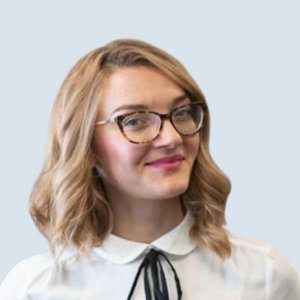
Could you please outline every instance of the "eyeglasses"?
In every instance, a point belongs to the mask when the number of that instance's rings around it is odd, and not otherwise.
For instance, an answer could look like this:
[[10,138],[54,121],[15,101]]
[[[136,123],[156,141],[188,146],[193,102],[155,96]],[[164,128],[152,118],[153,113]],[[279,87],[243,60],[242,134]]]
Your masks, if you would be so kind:
[[108,123],[115,122],[118,124],[120,130],[126,139],[131,143],[140,144],[148,143],[157,138],[163,128],[163,122],[169,119],[171,123],[176,131],[180,134],[184,136],[192,135],[200,131],[203,123],[205,112],[207,108],[206,104],[195,102],[180,106],[174,109],[168,114],[162,114],[151,111],[137,111],[125,114],[95,123],[95,125],[100,125]]

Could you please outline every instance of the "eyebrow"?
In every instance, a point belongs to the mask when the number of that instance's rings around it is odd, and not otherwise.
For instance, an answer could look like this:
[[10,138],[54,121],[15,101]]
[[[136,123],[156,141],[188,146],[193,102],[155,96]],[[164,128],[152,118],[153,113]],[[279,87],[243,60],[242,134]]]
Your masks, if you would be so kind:
[[[113,111],[113,114],[119,111],[124,110],[144,110],[149,108],[148,106],[137,104],[133,104],[131,105],[123,105],[117,108]],[[179,104],[185,100],[189,98],[190,97],[186,94],[183,94],[177,97],[172,100],[172,105],[173,107]]]

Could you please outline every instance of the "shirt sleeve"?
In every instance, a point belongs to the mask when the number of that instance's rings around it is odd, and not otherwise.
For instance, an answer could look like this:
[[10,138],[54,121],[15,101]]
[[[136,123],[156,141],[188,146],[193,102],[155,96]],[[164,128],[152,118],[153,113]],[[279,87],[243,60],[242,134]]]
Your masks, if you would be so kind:
[[24,284],[28,275],[26,271],[27,268],[26,263],[22,262],[18,264],[9,272],[0,286],[0,299],[3,300],[29,300],[26,294],[25,288]]
[[272,245],[267,260],[267,269],[266,273],[267,279],[267,300],[300,300],[300,277],[290,265],[284,257],[277,248]]
[[38,285],[42,285],[45,280],[46,280],[50,270],[49,266],[51,262],[49,252],[45,252],[28,258],[20,262],[11,269],[0,286],[0,300],[28,300],[32,298],[28,294],[28,290],[33,284]]

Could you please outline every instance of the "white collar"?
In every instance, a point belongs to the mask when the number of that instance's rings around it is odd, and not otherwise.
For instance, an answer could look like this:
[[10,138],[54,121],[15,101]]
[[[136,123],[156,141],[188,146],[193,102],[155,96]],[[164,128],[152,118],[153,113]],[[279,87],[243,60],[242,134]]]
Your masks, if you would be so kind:
[[101,246],[93,248],[95,252],[109,262],[120,264],[125,264],[132,261],[142,254],[147,253],[151,249],[160,250],[168,254],[177,255],[185,255],[189,253],[197,247],[190,237],[189,232],[193,222],[193,220],[189,211],[187,211],[186,215],[179,225],[159,238],[148,244],[136,242],[124,239],[112,234],[108,238]]

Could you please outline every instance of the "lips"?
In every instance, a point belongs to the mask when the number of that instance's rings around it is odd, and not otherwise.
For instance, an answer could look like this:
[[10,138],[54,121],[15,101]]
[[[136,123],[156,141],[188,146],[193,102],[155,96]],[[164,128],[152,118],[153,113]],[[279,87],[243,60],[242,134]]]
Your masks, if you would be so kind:
[[180,155],[174,155],[176,156],[168,157],[161,158],[146,164],[147,165],[155,165],[166,164],[170,164],[176,162],[182,161],[184,160],[184,156]]

